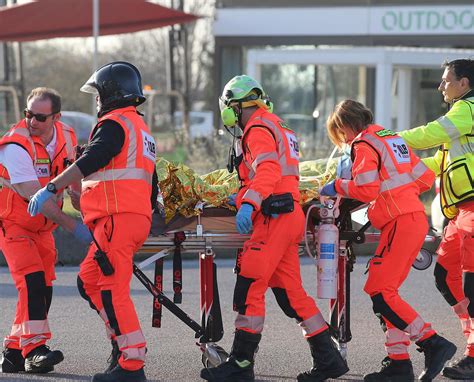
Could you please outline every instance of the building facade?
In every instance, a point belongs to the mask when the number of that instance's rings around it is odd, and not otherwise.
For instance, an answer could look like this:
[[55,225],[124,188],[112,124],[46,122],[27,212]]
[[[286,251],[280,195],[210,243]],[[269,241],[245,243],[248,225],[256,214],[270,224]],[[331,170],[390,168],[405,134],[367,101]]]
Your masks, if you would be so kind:
[[442,72],[441,65],[445,60],[474,56],[474,4],[471,0],[450,2],[437,0],[392,1],[384,0],[341,0],[283,1],[219,0],[216,5],[214,28],[215,44],[215,95],[219,93],[225,83],[236,74],[247,73],[258,78],[275,103],[275,111],[284,117],[300,136],[304,159],[325,156],[331,148],[325,134],[325,121],[336,103],[346,98],[353,98],[365,103],[374,110],[377,123],[396,130],[406,129],[436,118],[446,109],[437,90]]

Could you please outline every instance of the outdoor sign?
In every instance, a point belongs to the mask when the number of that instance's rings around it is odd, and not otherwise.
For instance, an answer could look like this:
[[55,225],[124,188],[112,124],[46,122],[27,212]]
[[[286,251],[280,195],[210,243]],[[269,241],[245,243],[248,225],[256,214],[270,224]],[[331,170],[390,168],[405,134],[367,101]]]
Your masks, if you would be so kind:
[[342,36],[403,35],[474,35],[474,5],[450,5],[448,6],[386,6],[332,7],[290,8],[229,8],[217,9],[217,16],[214,25],[214,36]]

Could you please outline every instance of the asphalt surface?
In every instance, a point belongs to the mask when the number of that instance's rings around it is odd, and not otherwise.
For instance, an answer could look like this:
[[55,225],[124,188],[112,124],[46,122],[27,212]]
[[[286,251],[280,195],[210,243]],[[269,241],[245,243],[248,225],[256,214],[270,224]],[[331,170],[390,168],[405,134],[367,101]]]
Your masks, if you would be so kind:
[[[54,349],[62,350],[66,359],[57,366],[54,372],[44,376],[21,374],[0,374],[0,381],[89,381],[93,374],[104,370],[111,347],[100,319],[79,296],[76,287],[77,267],[59,267],[53,301],[49,319],[54,338],[48,344]],[[162,329],[151,328],[151,314],[152,298],[148,291],[134,278],[132,284],[132,293],[148,343],[147,361],[145,370],[149,381],[200,381],[199,372],[202,367],[200,351],[195,344],[194,332],[164,309]],[[255,368],[257,381],[284,381],[295,380],[298,373],[309,368],[311,364],[309,349],[297,325],[280,311],[271,292],[267,296],[267,317]],[[365,373],[378,370],[385,355],[383,344],[384,336],[372,311],[369,297],[362,290],[366,278],[364,274],[367,258],[359,258],[352,274],[351,323],[353,338],[348,347],[348,363],[351,370],[339,380],[360,381]],[[412,270],[407,281],[401,290],[401,295],[417,309],[425,320],[431,322],[437,331],[454,342],[458,347],[457,357],[462,356],[465,344],[458,321],[434,286],[433,265],[426,271]],[[218,277],[225,333],[219,344],[229,351],[232,341],[234,314],[232,310],[232,296],[235,277],[232,272],[233,260],[218,260]],[[183,265],[183,302],[181,306],[190,316],[199,321],[199,286],[197,261],[186,261]],[[16,301],[16,291],[6,268],[0,268],[0,332],[2,336],[8,333],[13,318]],[[315,267],[310,258],[301,258],[302,274],[305,286],[309,294],[316,296]],[[411,353],[416,376],[422,371],[424,359],[422,353],[418,353],[412,344]],[[164,292],[172,298],[171,264],[167,262],[165,269]],[[319,299],[318,304],[323,312],[327,312],[327,301]],[[445,380],[439,376],[436,380]],[[146,272],[151,278],[151,271]]]

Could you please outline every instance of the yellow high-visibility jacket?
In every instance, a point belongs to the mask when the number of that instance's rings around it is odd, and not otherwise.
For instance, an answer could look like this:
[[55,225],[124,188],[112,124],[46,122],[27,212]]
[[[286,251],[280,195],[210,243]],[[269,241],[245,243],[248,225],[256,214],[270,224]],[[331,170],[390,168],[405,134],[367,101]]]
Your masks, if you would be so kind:
[[425,125],[398,133],[411,148],[418,149],[426,149],[441,146],[433,157],[424,158],[422,162],[440,177],[440,187],[441,205],[443,213],[447,218],[451,219],[455,217],[458,211],[456,205],[463,201],[474,198],[474,89],[460,99],[455,101],[448,112],[443,116]]

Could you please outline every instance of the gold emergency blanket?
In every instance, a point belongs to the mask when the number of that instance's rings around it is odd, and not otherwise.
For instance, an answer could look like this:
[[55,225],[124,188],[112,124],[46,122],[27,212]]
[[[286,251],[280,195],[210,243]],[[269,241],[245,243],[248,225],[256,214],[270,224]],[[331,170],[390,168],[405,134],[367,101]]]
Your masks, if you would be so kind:
[[[185,165],[172,163],[162,158],[158,158],[156,166],[160,189],[164,200],[166,223],[177,213],[187,217],[198,215],[201,202],[206,206],[234,208],[227,204],[229,195],[238,191],[239,181],[236,172],[230,173],[225,169],[219,169],[203,175],[198,175],[190,168]],[[299,187],[301,195],[300,203],[304,204],[319,197],[319,189],[328,181],[334,179],[337,165],[337,158],[330,160],[323,159],[301,162],[299,166],[300,172],[300,182]]]

